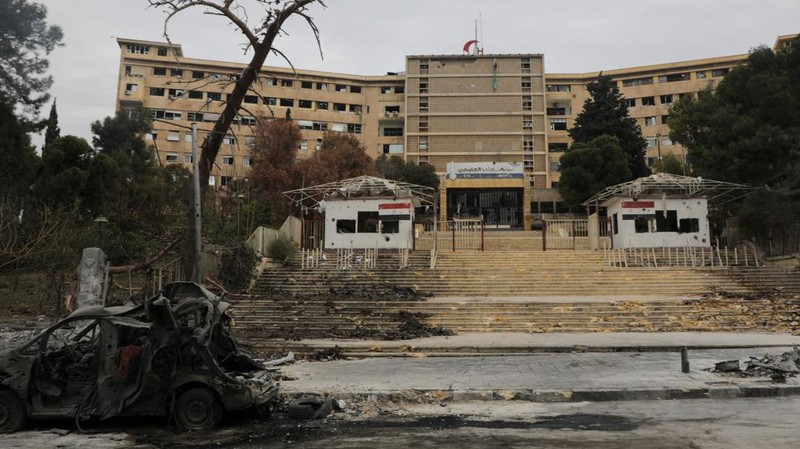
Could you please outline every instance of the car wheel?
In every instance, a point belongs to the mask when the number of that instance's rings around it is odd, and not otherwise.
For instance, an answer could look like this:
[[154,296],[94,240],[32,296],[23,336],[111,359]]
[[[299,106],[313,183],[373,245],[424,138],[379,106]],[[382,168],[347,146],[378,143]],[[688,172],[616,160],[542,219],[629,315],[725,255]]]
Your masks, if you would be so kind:
[[221,419],[222,411],[221,405],[215,396],[210,390],[203,388],[193,388],[182,393],[178,398],[175,404],[174,417],[175,421],[179,428],[186,430],[201,430],[210,429],[216,426]]
[[0,433],[7,433],[14,432],[23,428],[27,420],[27,417],[23,403],[15,393],[11,391],[0,391]]
[[323,400],[312,398],[305,398],[293,401],[288,405],[287,412],[288,416],[294,419],[317,419],[324,418],[332,412],[333,408],[333,400],[329,398]]

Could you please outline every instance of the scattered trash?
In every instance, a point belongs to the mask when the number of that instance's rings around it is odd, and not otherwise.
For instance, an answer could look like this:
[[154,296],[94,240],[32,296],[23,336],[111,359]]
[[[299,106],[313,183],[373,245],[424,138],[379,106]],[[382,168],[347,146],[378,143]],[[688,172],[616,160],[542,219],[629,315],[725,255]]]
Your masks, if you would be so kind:
[[792,377],[800,373],[800,347],[795,346],[791,351],[776,355],[767,354],[762,357],[751,357],[745,364],[745,368],[741,369],[740,360],[731,360],[717,363],[711,372],[726,373],[731,373],[736,374],[742,377],[770,377],[775,382],[785,382],[786,377]]
[[740,360],[730,360],[716,363],[713,372],[736,372],[740,371]]
[[290,418],[297,419],[320,419],[329,415],[338,406],[333,398],[328,397],[324,399],[310,398],[302,398],[294,400],[287,406],[287,414]]

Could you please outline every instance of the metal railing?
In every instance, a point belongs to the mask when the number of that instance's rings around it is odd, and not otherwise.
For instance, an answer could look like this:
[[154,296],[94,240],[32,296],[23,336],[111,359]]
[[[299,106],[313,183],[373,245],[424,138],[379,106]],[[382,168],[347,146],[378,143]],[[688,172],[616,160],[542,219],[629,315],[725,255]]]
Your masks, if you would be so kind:
[[733,266],[760,267],[756,253],[746,247],[731,249],[727,247],[715,247],[674,247],[652,248],[620,248],[614,249],[604,248],[605,261],[608,266],[624,268],[692,267],[724,268]]

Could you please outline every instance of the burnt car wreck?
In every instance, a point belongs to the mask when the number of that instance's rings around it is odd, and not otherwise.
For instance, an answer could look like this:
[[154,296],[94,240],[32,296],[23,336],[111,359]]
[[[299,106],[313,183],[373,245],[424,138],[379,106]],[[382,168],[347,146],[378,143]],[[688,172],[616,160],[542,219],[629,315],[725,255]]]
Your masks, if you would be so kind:
[[137,305],[82,308],[23,344],[0,352],[0,432],[10,432],[21,429],[29,418],[75,417],[78,427],[83,419],[94,418],[105,419],[116,416],[149,415],[165,415],[181,429],[194,430],[211,428],[217,424],[225,412],[255,407],[269,407],[279,391],[271,372],[241,349],[230,333],[229,304],[199,285],[191,283],[176,283],[168,286],[158,295]]

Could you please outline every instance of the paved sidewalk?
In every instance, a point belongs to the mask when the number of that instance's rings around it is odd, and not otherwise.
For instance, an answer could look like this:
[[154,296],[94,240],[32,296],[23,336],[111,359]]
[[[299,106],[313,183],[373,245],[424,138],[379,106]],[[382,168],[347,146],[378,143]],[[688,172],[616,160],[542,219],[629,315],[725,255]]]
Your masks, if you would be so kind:
[[562,353],[510,356],[470,357],[378,358],[324,362],[300,362],[280,369],[289,380],[282,381],[282,391],[293,396],[313,394],[328,395],[343,399],[412,401],[421,400],[456,401],[515,399],[542,402],[758,397],[784,396],[800,394],[800,379],[791,376],[784,385],[772,383],[769,378],[743,378],[707,372],[716,362],[735,359],[745,361],[751,356],[760,357],[766,354],[779,354],[792,348],[776,348],[722,349],[688,351],[691,370],[688,374],[682,373],[679,352]]
[[445,337],[433,337],[403,340],[308,339],[297,341],[298,345],[319,349],[338,347],[347,352],[369,351],[378,356],[382,352],[395,353],[434,352],[459,353],[484,353],[488,354],[585,351],[590,352],[647,351],[676,351],[682,348],[701,349],[741,348],[787,346],[800,345],[800,335],[769,333],[694,332],[628,333],[506,333],[488,332],[484,333],[467,333]]

